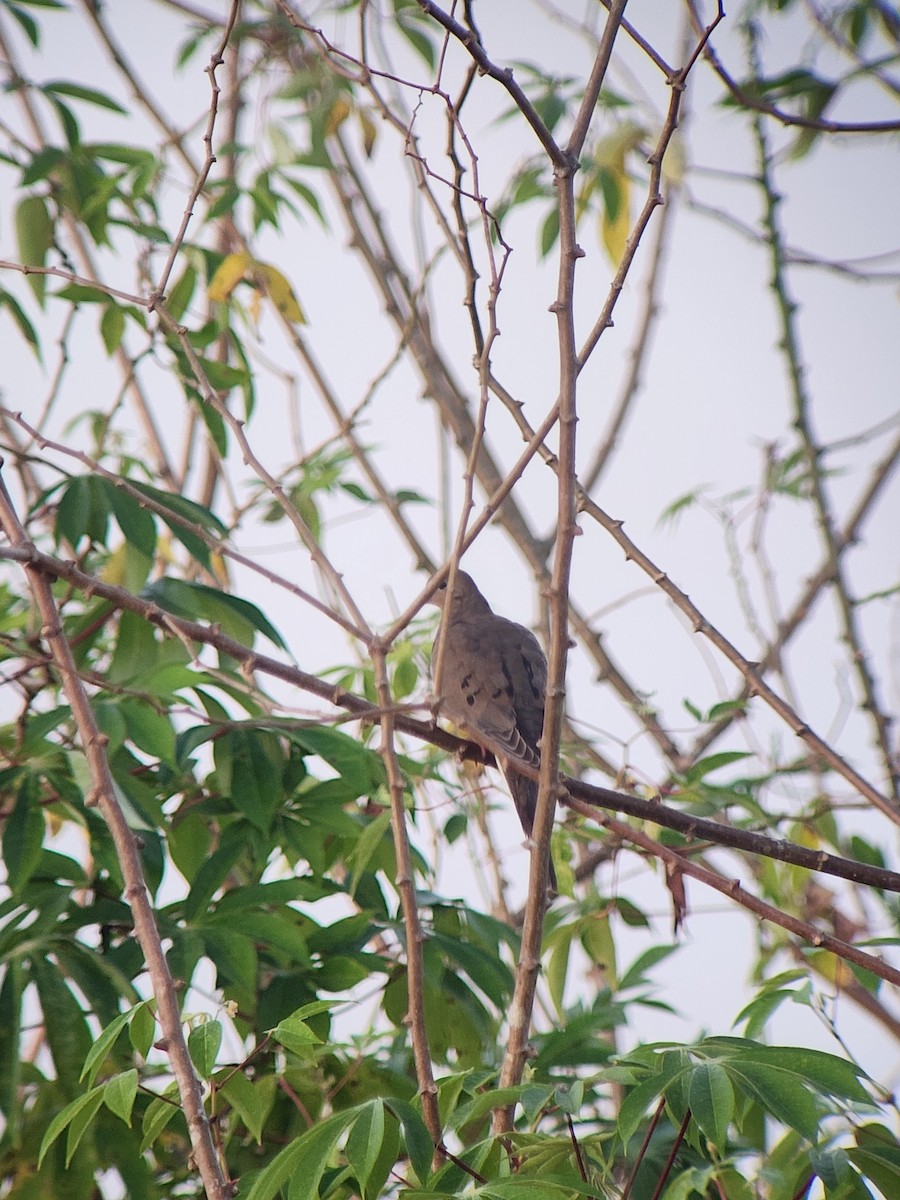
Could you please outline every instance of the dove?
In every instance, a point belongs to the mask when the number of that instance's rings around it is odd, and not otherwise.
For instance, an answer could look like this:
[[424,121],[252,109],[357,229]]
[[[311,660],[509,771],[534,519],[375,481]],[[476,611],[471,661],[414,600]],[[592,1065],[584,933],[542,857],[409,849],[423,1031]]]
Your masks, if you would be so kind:
[[[529,840],[532,835],[539,784],[514,768],[516,762],[540,768],[539,740],[542,734],[548,661],[532,631],[495,613],[470,576],[460,570],[456,576],[452,599],[448,599],[446,581],[432,599],[442,610],[441,623],[434,643],[432,660],[435,664],[444,642],[440,701],[441,711],[470,734],[472,739],[494,753],[506,779],[522,827]],[[556,892],[556,877],[551,861],[549,873],[551,889]]]

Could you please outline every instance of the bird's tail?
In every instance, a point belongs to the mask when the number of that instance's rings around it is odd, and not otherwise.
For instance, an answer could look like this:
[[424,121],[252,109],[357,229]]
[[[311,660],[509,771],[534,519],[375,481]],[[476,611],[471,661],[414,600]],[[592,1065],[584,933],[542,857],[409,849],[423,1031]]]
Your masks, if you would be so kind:
[[[531,840],[539,790],[537,782],[516,771],[514,767],[504,765],[504,772],[516,809],[522,827],[527,837]],[[558,892],[555,870],[551,859],[549,866],[549,885],[554,895]]]

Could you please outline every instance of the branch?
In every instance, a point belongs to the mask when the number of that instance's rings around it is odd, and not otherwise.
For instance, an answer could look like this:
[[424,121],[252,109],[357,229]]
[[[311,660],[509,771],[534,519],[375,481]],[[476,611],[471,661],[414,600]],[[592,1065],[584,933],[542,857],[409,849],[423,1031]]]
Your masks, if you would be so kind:
[[[116,608],[137,614],[169,636],[210,646],[241,664],[246,672],[259,671],[316,696],[364,721],[378,721],[383,709],[350,691],[247,647],[213,627],[170,614],[154,603],[88,574],[75,565],[41,553],[30,541],[22,545],[0,546],[0,560],[17,561],[53,579],[64,580],[88,596],[100,596]],[[614,810],[684,833],[689,838],[698,838],[847,879],[860,884],[900,893],[900,873],[837,857],[674,810],[654,800],[642,799],[561,775],[560,782],[571,795],[594,806]],[[451,753],[471,752],[472,744],[439,728],[432,722],[415,719],[395,709],[395,729]],[[523,764],[518,769],[536,779],[540,775]]]
[[510,68],[499,68],[492,62],[474,33],[458,22],[431,0],[417,0],[418,6],[464,46],[482,73],[500,82],[507,91],[517,107],[538,138],[555,168],[566,169],[569,165],[567,153],[560,148],[521,88],[517,83]]
[[407,988],[407,1015],[425,1124],[436,1147],[441,1144],[441,1123],[425,1018],[423,945],[424,938],[416,901],[415,880],[407,831],[404,801],[404,782],[394,743],[395,722],[386,665],[386,649],[380,642],[372,645],[372,656],[377,694],[382,710],[381,724],[382,738],[381,753],[385,763],[390,793],[392,826],[397,864],[397,885],[400,892],[406,938]]
[[581,494],[581,507],[608,532],[624,551],[626,559],[638,565],[688,618],[695,632],[703,634],[746,679],[750,697],[757,695],[769,705],[816,756],[826,763],[896,824],[900,825],[900,809],[881,793],[809,727],[791,707],[762,678],[760,664],[751,662],[706,618],[683,591],[625,534],[622,521],[611,517],[586,495]]
[[[677,851],[658,842],[630,826],[613,818],[592,814],[604,826],[623,839],[629,841],[662,860],[671,869],[695,878],[740,904],[759,917],[784,928],[816,948],[825,948],[839,957],[896,985],[900,985],[900,970],[844,941],[780,910],[747,892],[735,878],[730,880],[706,867],[693,861]],[[583,811],[576,801],[570,805],[578,811]]]
[[[712,46],[708,42],[703,51],[705,59],[736,101],[743,107],[772,117],[785,126],[793,126],[830,133],[880,133],[900,130],[900,120],[868,122],[842,122],[819,118],[806,117],[786,112],[775,105],[745,90],[727,71]],[[696,27],[700,26],[695,0],[687,0]]]
[[48,647],[71,707],[93,782],[85,803],[98,806],[111,833],[125,884],[124,897],[132,912],[135,934],[140,945],[156,999],[165,1048],[175,1076],[188,1127],[193,1156],[210,1200],[227,1200],[234,1192],[224,1175],[216,1153],[198,1079],[194,1072],[183,1033],[176,989],[170,973],[143,874],[137,844],[118,801],[105,752],[106,739],[99,730],[86,691],[81,683],[72,650],[65,636],[50,584],[50,576],[30,559],[35,549],[19,520],[7,488],[0,475],[0,522],[13,547],[24,552],[24,569],[42,620],[41,634]]
[[217,114],[220,91],[216,76],[217,68],[224,62],[224,55],[241,7],[241,0],[231,0],[230,9],[219,44],[213,53],[206,69],[210,82],[211,96],[206,130],[203,138],[206,154],[191,189],[178,232],[172,242],[167,259],[152,298],[154,303],[163,298],[172,271],[183,244],[193,213],[194,205],[200,196],[216,159],[212,143]]
[[[825,547],[843,626],[843,639],[848,649],[850,662],[857,675],[863,696],[863,707],[874,725],[875,745],[881,756],[894,804],[900,807],[900,773],[894,765],[891,731],[893,721],[886,715],[879,698],[875,679],[864,650],[857,614],[823,476],[822,460],[823,452],[812,429],[811,406],[801,356],[797,327],[797,306],[790,296],[784,264],[784,243],[778,212],[781,199],[775,189],[772,160],[762,120],[757,116],[753,122],[759,162],[759,181],[765,204],[764,226],[771,253],[771,288],[775,296],[782,337],[779,345],[785,355],[794,410],[793,425],[799,435],[807,463],[809,482],[816,519]],[[752,66],[758,73],[757,50],[758,33],[752,23],[748,27],[749,52]]]

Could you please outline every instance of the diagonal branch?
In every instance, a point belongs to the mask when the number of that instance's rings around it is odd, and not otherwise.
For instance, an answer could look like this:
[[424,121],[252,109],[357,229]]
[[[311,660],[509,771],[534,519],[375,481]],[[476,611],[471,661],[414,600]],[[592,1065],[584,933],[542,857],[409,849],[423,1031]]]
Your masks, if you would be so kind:
[[[247,675],[256,670],[318,697],[366,722],[375,722],[383,716],[381,707],[324,679],[247,647],[216,628],[170,614],[154,603],[84,572],[74,564],[42,553],[30,542],[9,547],[0,546],[0,560],[16,561],[52,579],[64,580],[77,590],[106,600],[112,607],[137,614],[168,636],[176,636],[184,642],[210,646],[242,665]],[[900,892],[900,874],[824,853],[674,810],[666,805],[586,783],[577,779],[562,777],[566,790],[573,796],[596,807],[621,812],[683,833],[687,838],[708,841],[893,892]],[[417,720],[393,705],[395,729],[451,753],[471,752],[471,744],[428,721]],[[532,770],[522,764],[518,769],[529,775]]]
[[[105,752],[106,740],[99,730],[70,646],[64,634],[47,573],[26,558],[23,565],[42,621],[41,633],[54,662],[73,713],[93,782],[86,803],[98,806],[111,833],[125,883],[125,899],[131,910],[135,931],[152,984],[165,1046],[177,1084],[189,1131],[193,1154],[209,1200],[228,1200],[232,1193],[217,1156],[199,1082],[194,1072],[183,1033],[176,989],[169,969],[143,873],[137,843],[120,806]],[[34,549],[16,513],[9,493],[0,475],[0,523],[13,546],[31,555]]]

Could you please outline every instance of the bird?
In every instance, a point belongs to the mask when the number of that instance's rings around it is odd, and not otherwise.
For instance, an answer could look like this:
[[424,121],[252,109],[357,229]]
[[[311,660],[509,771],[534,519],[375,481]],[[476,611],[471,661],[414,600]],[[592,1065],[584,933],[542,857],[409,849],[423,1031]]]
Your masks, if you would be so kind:
[[[441,711],[495,755],[506,780],[525,835],[532,837],[539,784],[516,769],[515,763],[540,768],[539,741],[542,733],[547,679],[547,661],[537,638],[525,627],[496,614],[471,577],[463,571],[457,571],[451,599],[444,581],[432,599],[443,612],[433,646],[432,662],[436,664],[443,649],[439,699]],[[556,875],[551,861],[548,876],[552,893],[557,891]]]

